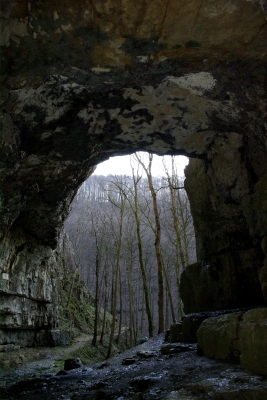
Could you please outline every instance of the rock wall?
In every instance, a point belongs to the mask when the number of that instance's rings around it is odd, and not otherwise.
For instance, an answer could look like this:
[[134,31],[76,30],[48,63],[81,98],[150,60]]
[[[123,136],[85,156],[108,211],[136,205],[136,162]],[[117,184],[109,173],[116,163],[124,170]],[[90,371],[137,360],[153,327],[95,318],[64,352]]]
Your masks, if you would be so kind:
[[[33,345],[36,339],[36,333],[40,330],[48,330],[57,327],[59,320],[58,303],[60,296],[60,279],[64,274],[62,253],[59,249],[53,250],[32,237],[25,234],[21,228],[10,231],[1,244],[1,264],[3,267],[1,275],[1,330],[0,343],[2,347],[8,344],[19,345]],[[59,243],[62,244],[62,238]]]
[[4,267],[1,274],[0,286],[1,300],[0,325],[0,352],[15,348],[30,346],[55,346],[68,344],[79,331],[93,333],[94,317],[94,302],[90,292],[75,270],[72,247],[66,234],[61,234],[55,249],[43,244],[38,240],[25,233],[21,227],[12,230],[5,238],[1,244],[0,252],[1,256],[1,263]]
[[[197,242],[197,252],[200,262],[188,267],[181,276],[181,294],[184,301],[186,313],[241,307],[263,304],[266,299],[264,277],[264,256],[261,246],[261,241],[264,242],[264,232],[258,229],[266,215],[263,204],[257,208],[253,204],[255,196],[265,197],[264,189],[255,195],[256,190],[252,182],[254,178],[247,166],[246,162],[239,162],[243,158],[242,151],[247,152],[246,148],[235,153],[233,147],[230,152],[223,154],[222,167],[216,166],[216,159],[207,164],[198,160],[193,160],[185,172],[187,177],[185,185],[190,199],[191,208],[194,219]],[[221,157],[224,150],[223,145],[219,150],[215,148],[216,158]],[[262,171],[267,170],[264,165]],[[217,167],[216,174],[213,173]],[[265,159],[261,160],[265,163]]]
[[[191,209],[193,215],[197,241],[197,252],[200,263],[189,267],[182,276],[181,289],[184,299],[186,312],[193,312],[224,308],[262,304],[266,301],[265,277],[266,273],[266,204],[266,157],[262,145],[256,146],[256,140],[260,141],[260,137],[249,134],[243,145],[238,144],[238,137],[234,134],[231,141],[221,140],[214,144],[206,161],[191,160],[190,166],[186,169],[186,189],[190,199]],[[189,288],[193,283],[195,296]],[[259,283],[261,286],[263,297],[260,292]]]
[[266,186],[267,156],[267,26],[265,1],[193,0],[189,1],[159,0],[149,3],[145,1],[111,0],[105,2],[81,0],[78,5],[71,0],[47,1],[2,1],[2,55],[3,111],[1,145],[1,222],[3,318],[2,326],[6,332],[14,327],[33,330],[57,324],[56,298],[60,255],[58,240],[72,200],[79,186],[92,172],[95,165],[111,156],[145,150],[160,154],[183,154],[192,158],[187,171],[186,187],[190,199],[197,237],[198,266],[188,268],[183,279],[186,284],[182,290],[186,311],[193,311],[261,303],[267,299],[267,220]]
[[231,314],[210,318],[204,321],[197,332],[199,351],[203,351],[207,357],[241,363],[241,367],[252,370],[254,373],[267,375],[266,345],[267,317],[267,307],[262,309],[252,310],[245,312],[238,312]]

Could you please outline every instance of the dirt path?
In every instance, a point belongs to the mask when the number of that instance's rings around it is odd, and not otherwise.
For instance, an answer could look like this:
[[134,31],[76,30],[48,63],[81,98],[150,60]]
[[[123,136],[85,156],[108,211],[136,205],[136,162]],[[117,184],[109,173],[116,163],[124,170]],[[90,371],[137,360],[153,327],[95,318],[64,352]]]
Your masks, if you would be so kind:
[[87,343],[92,341],[93,337],[93,335],[81,334],[83,335],[81,335],[75,339],[75,341],[72,345],[55,349],[55,348],[50,350],[52,350],[50,356],[54,358],[56,360],[60,359],[65,358],[82,347]]
[[93,335],[82,334],[76,337],[71,345],[62,347],[23,348],[14,350],[1,354],[1,358],[2,364],[9,366],[11,368],[4,368],[1,372],[1,386],[9,385],[11,382],[15,382],[21,378],[25,379],[38,376],[45,373],[55,373],[63,368],[63,360],[68,358],[87,343],[92,341]]

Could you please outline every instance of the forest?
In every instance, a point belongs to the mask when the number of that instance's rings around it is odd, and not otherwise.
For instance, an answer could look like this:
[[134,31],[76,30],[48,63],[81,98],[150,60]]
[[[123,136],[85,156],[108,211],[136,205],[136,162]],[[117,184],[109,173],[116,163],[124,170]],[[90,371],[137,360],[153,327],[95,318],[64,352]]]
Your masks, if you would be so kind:
[[[105,322],[107,311],[112,315],[109,355],[114,338],[115,326],[118,331],[117,341],[123,325],[129,333],[129,348],[135,344],[140,334],[150,337],[162,332],[172,324],[180,320],[183,314],[183,307],[179,294],[179,286],[180,276],[184,268],[196,260],[194,230],[189,203],[184,187],[184,178],[178,175],[174,156],[172,157],[171,168],[167,168],[163,156],[162,161],[164,174],[160,177],[152,175],[153,155],[146,153],[137,153],[131,156],[131,175],[92,175],[80,188],[73,202],[70,214],[65,223],[65,228],[72,245],[73,257],[73,270],[72,283],[78,274],[90,289],[95,302],[94,343],[98,335],[102,341],[105,331]],[[103,316],[100,327],[99,317],[100,309]],[[71,298],[72,285],[68,294]]]

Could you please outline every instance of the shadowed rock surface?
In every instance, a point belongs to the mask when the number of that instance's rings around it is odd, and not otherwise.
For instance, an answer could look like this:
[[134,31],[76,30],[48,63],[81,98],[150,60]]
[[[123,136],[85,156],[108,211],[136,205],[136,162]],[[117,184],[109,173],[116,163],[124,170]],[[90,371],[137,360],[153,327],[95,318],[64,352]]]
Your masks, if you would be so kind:
[[[267,378],[250,373],[235,365],[197,356],[196,351],[196,345],[190,345],[188,351],[166,355],[162,354],[161,349],[163,343],[163,334],[116,357],[109,359],[109,363],[100,368],[103,363],[66,372],[67,374],[48,375],[47,370],[45,375],[19,382],[9,387],[3,399],[25,399],[30,400],[35,398],[37,394],[40,400],[53,399],[93,399],[133,399],[137,398],[147,400],[153,399],[157,400],[166,399],[216,399],[220,398],[240,400],[247,399],[265,400],[267,391]],[[147,358],[137,357],[138,352],[148,352],[153,353],[152,357]],[[129,365],[122,363],[125,358],[137,359],[134,364]]]

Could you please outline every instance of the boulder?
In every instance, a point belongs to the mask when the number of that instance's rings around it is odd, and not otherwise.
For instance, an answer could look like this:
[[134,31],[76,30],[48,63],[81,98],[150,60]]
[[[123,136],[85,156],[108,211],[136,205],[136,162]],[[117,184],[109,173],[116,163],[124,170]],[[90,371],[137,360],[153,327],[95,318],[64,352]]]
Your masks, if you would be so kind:
[[174,324],[170,326],[170,330],[169,339],[170,343],[176,343],[180,341],[181,341],[182,329],[182,323],[180,322],[175,324]]
[[56,375],[56,376],[60,376],[67,375],[67,372],[63,370],[61,370],[57,372]]
[[130,365],[135,364],[137,360],[133,358],[126,358],[122,360],[122,365]]
[[148,340],[149,339],[145,336],[141,337],[137,342],[137,345],[143,344],[147,342]]
[[169,355],[177,353],[192,351],[196,350],[196,349],[195,345],[191,344],[173,343],[174,344],[170,344],[164,345],[161,347],[161,353],[164,355]]
[[80,368],[84,365],[83,364],[80,358],[77,358],[73,359],[69,359],[65,360],[64,365],[64,370],[66,371]]
[[234,348],[234,342],[236,342],[238,338],[238,333],[239,323],[243,313],[242,312],[239,312],[226,315],[221,315],[217,317],[208,318],[203,322],[197,332],[198,346],[203,352],[206,356],[210,358],[219,359],[227,361],[238,361],[239,352]]
[[101,363],[98,367],[97,365],[97,369],[102,369],[107,367],[110,366],[110,363],[106,361],[106,362]]
[[247,309],[227,309],[225,310],[220,310],[207,312],[195,313],[190,314],[186,315],[182,318],[182,333],[181,340],[182,342],[191,343],[197,343],[197,332],[203,321],[210,318],[232,313],[240,311],[245,312],[243,311],[247,311]]
[[185,316],[182,320],[182,334],[181,341],[183,342],[192,343],[196,343],[197,341],[196,333],[200,326],[203,321],[208,318],[211,317],[211,314],[205,313],[193,313],[195,314],[190,314]]
[[137,351],[136,354],[139,358],[144,359],[148,359],[154,357],[156,354],[152,351],[147,351],[139,350],[141,351]]
[[248,369],[257,374],[267,375],[267,343],[266,339],[267,335],[267,308],[261,308],[242,312],[242,311],[226,315],[206,319],[201,325],[197,332],[198,345],[199,349],[205,355],[210,358],[218,359],[240,363],[241,367]]
[[243,315],[243,319],[240,323],[239,332],[239,342],[238,346],[240,353],[240,362],[241,366],[254,372],[260,374],[267,375],[267,308],[263,308],[261,309],[251,310]]

